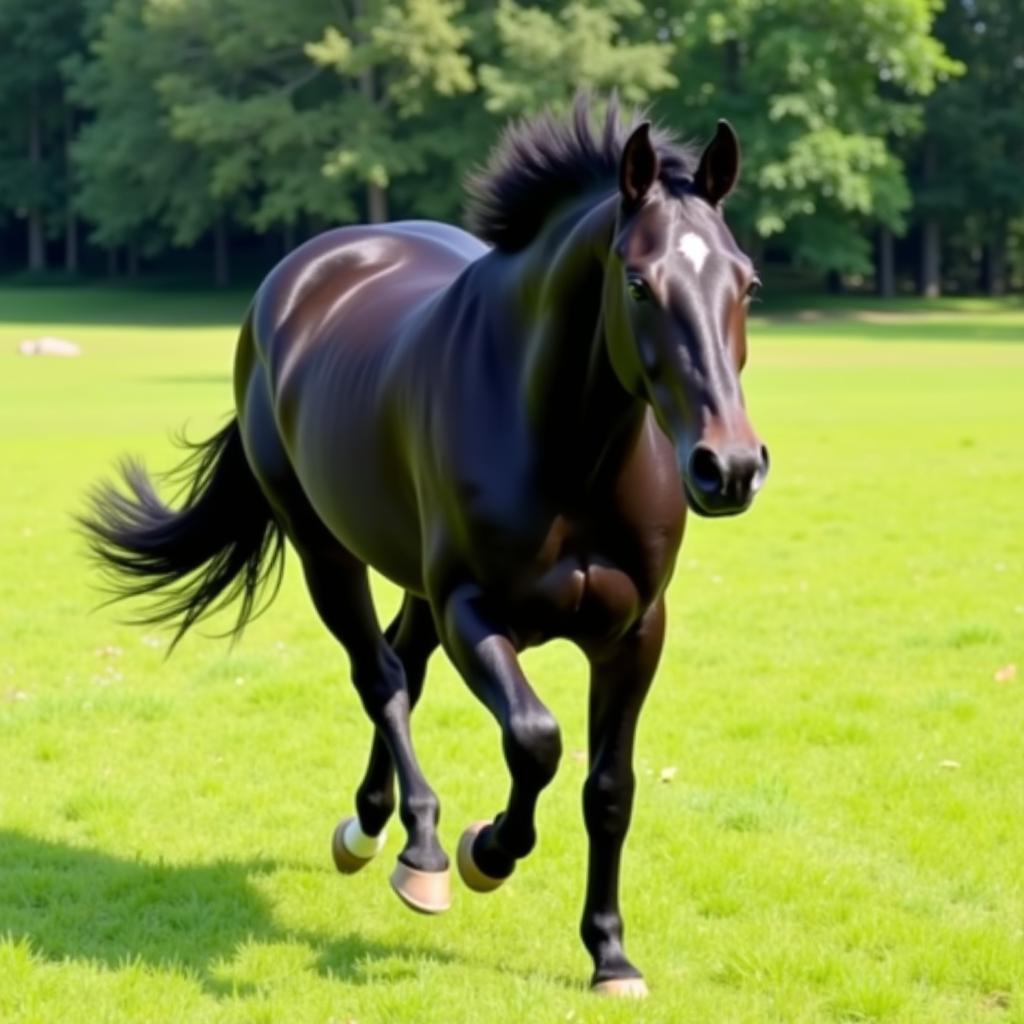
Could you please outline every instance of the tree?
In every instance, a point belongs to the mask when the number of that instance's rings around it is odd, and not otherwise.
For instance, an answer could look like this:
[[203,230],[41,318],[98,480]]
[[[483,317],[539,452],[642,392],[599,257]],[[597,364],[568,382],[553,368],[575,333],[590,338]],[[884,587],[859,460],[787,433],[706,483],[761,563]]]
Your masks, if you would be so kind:
[[591,88],[599,93],[615,89],[627,103],[644,103],[654,94],[677,84],[677,79],[668,69],[674,47],[654,37],[656,26],[640,0],[574,0],[547,8],[537,5],[523,6],[512,0],[500,0],[493,12],[493,37],[499,41],[496,51],[481,64],[479,75],[488,110],[501,115],[534,113],[544,107],[564,109],[578,88]]
[[821,273],[867,273],[875,246],[880,291],[894,288],[894,242],[912,205],[922,244],[927,289],[937,291],[943,248],[955,275],[982,273],[985,288],[1000,291],[1019,243],[1024,197],[1024,8],[1011,0],[953,0],[931,28],[942,0],[740,0],[724,6],[716,0],[490,0],[480,5],[451,0],[200,0],[0,0],[0,27],[12,55],[0,69],[0,223],[23,226],[32,268],[44,266],[48,240],[64,232],[66,266],[77,265],[77,219],[89,222],[92,241],[130,260],[212,238],[218,278],[226,279],[230,237],[278,232],[289,246],[299,234],[343,222],[409,215],[457,219],[466,171],[483,161],[506,120],[550,107],[563,110],[581,85],[602,96],[615,89],[627,104],[653,104],[654,114],[687,137],[706,138],[722,115],[733,121],[743,141],[745,168],[740,189],[730,200],[730,221],[755,258],[765,246]]
[[222,214],[209,186],[211,168],[208,156],[187,141],[178,140],[171,131],[159,85],[163,71],[188,53],[181,38],[165,32],[152,6],[137,0],[112,0],[108,5],[97,1],[89,23],[91,35],[87,56],[67,61],[66,67],[74,97],[91,116],[81,127],[72,149],[81,184],[77,199],[80,210],[93,226],[93,240],[106,249],[127,246],[131,264],[139,252],[153,256],[171,244],[191,246]]
[[922,231],[922,290],[935,295],[940,287],[940,236],[945,233],[960,249],[981,251],[981,284],[994,295],[1006,289],[1008,227],[1024,208],[1024,7],[1010,0],[952,0],[936,21],[936,33],[952,55],[963,62],[966,73],[937,90],[926,106],[925,131],[912,156],[915,172],[915,209]]
[[95,238],[105,245],[137,244],[154,253],[167,243],[188,247],[205,233],[214,232],[220,277],[225,277],[226,226],[234,221],[262,233],[277,226],[290,234],[301,219],[313,227],[361,218],[355,188],[367,190],[366,217],[381,220],[387,213],[383,198],[391,180],[419,166],[424,143],[416,134],[416,119],[431,102],[474,87],[467,59],[459,50],[466,33],[452,22],[459,9],[451,0],[407,0],[400,4],[337,5],[338,20],[321,4],[304,0],[283,6],[271,0],[118,0],[97,23],[89,58],[71,67],[77,94],[95,115],[80,133],[75,151],[83,179],[81,202],[96,225]]
[[366,184],[368,220],[378,222],[387,218],[386,192],[395,178],[422,171],[429,154],[438,152],[437,117],[431,117],[432,107],[444,109],[455,96],[472,92],[476,85],[466,47],[471,32],[457,20],[463,8],[460,0],[404,0],[398,3],[379,0],[358,0],[343,29],[329,25],[320,40],[305,47],[310,57],[321,66],[331,68],[343,83],[355,83],[358,91],[345,90],[347,118],[336,122],[350,128],[330,152],[324,170],[330,176],[353,176]]
[[761,239],[777,239],[799,263],[824,271],[867,272],[872,268],[866,229],[878,224],[900,232],[910,199],[901,160],[891,150],[888,140],[913,134],[920,122],[919,98],[932,90],[938,77],[956,69],[930,31],[936,0],[878,0],[852,5],[841,0],[747,0],[724,7],[712,0],[665,3],[664,31],[679,42],[674,70],[686,87],[659,109],[687,131],[709,134],[717,117],[727,117],[738,128],[746,161],[741,190],[730,203],[730,215],[749,247],[757,249]]
[[49,0],[44,5],[23,0],[0,0],[0,34],[8,44],[8,54],[0,66],[0,119],[8,128],[0,140],[0,206],[12,211],[26,224],[28,269],[38,271],[46,268],[46,238],[63,228],[66,234],[66,260],[71,270],[77,267],[76,224],[67,199],[72,191],[69,151],[74,115],[61,72],[61,62],[81,46],[82,5],[80,0]]
[[395,194],[403,209],[420,215],[456,220],[464,200],[462,184],[470,170],[483,163],[509,117],[533,114],[545,106],[565,110],[578,88],[591,88],[598,96],[616,89],[627,103],[642,103],[659,90],[670,88],[676,80],[667,69],[673,50],[669,44],[652,38],[654,24],[638,0],[560,0],[528,6],[505,0],[493,4],[475,5],[462,21],[468,34],[466,46],[480,89],[431,106],[420,118],[418,166],[396,183]]

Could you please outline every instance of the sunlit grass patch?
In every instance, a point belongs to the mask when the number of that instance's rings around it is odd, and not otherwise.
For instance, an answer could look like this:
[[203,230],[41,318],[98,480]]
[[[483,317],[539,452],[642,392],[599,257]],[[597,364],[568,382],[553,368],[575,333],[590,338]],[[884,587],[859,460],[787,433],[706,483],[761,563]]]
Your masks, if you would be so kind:
[[[117,609],[101,610],[71,517],[87,487],[127,451],[163,470],[177,458],[168,437],[186,421],[199,437],[229,412],[232,338],[246,298],[0,291],[0,455],[5,497],[0,517],[0,1022],[187,1021],[191,1022],[764,1021],[1024,1022],[1024,469],[1024,312],[1013,302],[899,306],[892,317],[840,303],[812,318],[773,314],[753,326],[746,389],[752,417],[773,451],[772,477],[752,514],[729,522],[691,521],[671,592],[668,648],[639,730],[637,811],[625,857],[623,897],[630,948],[653,988],[644,1006],[599,1003],[585,989],[589,963],[576,935],[586,861],[579,792],[585,769],[585,662],[567,645],[555,644],[524,658],[530,675],[562,723],[566,757],[540,808],[538,849],[500,893],[476,898],[457,885],[453,910],[435,921],[408,914],[385,881],[401,841],[397,821],[381,859],[351,879],[333,873],[328,843],[336,819],[350,811],[370,735],[345,674],[345,659],[316,620],[292,559],[280,599],[237,646],[194,635],[168,660],[162,634],[119,624]],[[465,822],[500,809],[507,789],[496,728],[441,657],[435,658],[414,727],[422,762],[443,803],[442,839],[451,853]],[[80,360],[20,359],[13,349],[43,329],[83,344]],[[397,595],[380,583],[381,601],[393,607]]]

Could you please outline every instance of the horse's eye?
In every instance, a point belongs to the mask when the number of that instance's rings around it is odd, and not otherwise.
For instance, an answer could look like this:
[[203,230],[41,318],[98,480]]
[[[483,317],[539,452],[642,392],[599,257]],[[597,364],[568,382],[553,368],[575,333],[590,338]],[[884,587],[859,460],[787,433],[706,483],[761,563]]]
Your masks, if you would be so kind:
[[630,277],[627,282],[627,287],[630,297],[635,301],[640,302],[647,301],[650,295],[648,287],[645,281],[638,277]]
[[754,300],[762,288],[762,283],[760,279],[755,277],[747,287],[746,296],[748,300]]

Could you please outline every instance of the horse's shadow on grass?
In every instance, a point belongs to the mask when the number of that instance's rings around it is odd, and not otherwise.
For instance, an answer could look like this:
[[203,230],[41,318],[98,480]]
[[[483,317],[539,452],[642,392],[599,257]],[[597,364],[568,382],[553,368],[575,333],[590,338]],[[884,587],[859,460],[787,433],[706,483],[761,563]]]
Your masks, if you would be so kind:
[[193,974],[211,995],[238,994],[253,986],[232,984],[217,968],[228,967],[242,944],[295,941],[308,945],[316,954],[315,971],[355,984],[380,983],[381,975],[373,966],[387,960],[399,960],[398,970],[390,963],[384,977],[393,981],[416,973],[415,960],[452,961],[452,955],[430,947],[379,943],[352,933],[330,937],[287,928],[274,921],[270,905],[251,882],[276,868],[273,862],[261,860],[180,866],[120,859],[98,851],[55,843],[0,829],[0,936],[27,940],[34,954],[56,962],[69,958],[119,969],[129,962],[140,962],[162,969],[184,969]]

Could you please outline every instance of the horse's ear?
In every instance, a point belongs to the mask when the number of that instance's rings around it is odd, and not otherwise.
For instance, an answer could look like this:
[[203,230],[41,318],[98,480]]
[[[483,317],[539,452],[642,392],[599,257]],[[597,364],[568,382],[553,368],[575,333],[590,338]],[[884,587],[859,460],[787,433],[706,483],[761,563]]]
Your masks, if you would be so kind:
[[644,121],[633,131],[624,147],[620,164],[620,190],[627,206],[635,206],[641,202],[658,177],[659,169],[659,160],[650,137],[650,122]]
[[739,176],[740,162],[740,153],[738,137],[729,123],[722,118],[718,123],[715,135],[702,154],[694,179],[696,192],[713,206],[717,206],[733,189]]

